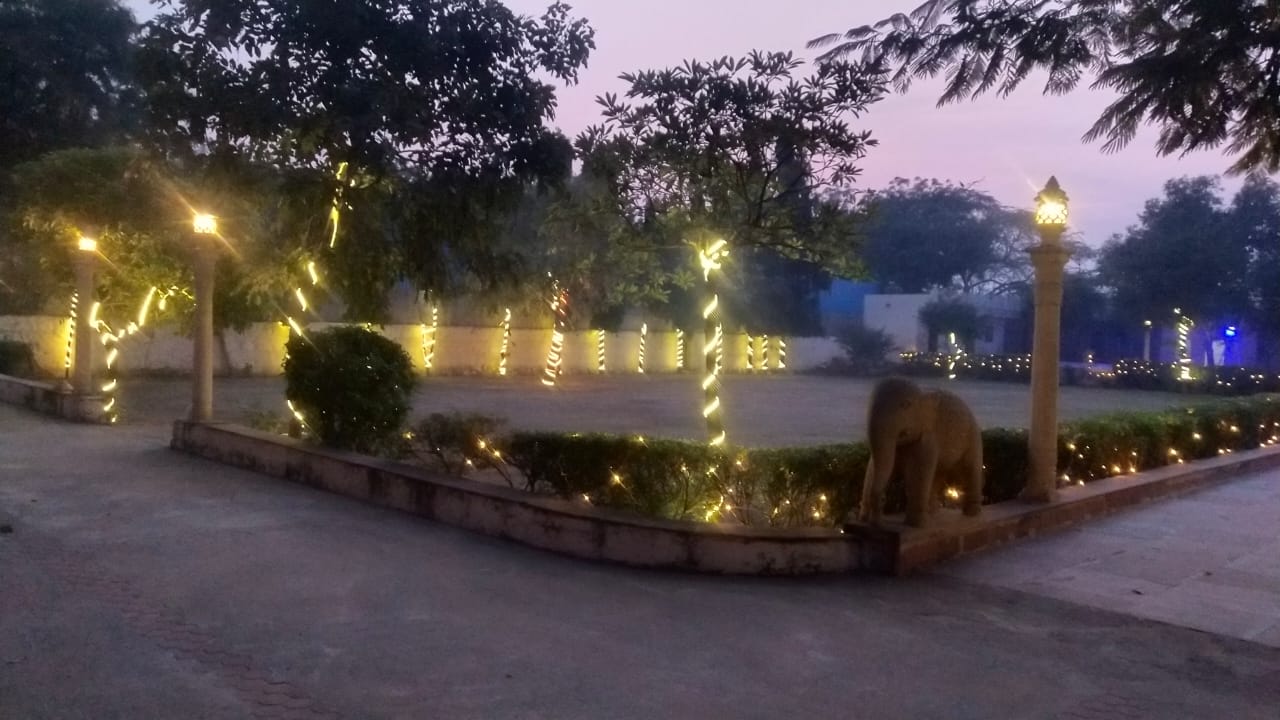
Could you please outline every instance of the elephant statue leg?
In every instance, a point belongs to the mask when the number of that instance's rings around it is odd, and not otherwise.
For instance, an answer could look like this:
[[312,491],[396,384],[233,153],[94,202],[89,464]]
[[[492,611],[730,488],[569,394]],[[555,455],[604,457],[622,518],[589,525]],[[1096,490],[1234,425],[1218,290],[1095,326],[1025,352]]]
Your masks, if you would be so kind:
[[932,438],[923,438],[911,446],[905,457],[903,477],[906,482],[906,525],[913,527],[924,527],[929,506],[932,502],[933,488],[937,468],[938,448]]
[[980,434],[975,433],[975,438],[962,464],[961,469],[964,474],[963,507],[963,513],[967,516],[976,516],[981,513],[984,482],[984,473],[982,455],[982,442]]
[[[863,485],[858,514],[859,521],[870,524],[878,524],[882,515],[884,503],[885,486],[886,482],[879,480],[880,469],[888,465],[891,472],[892,462],[885,462],[877,463],[873,457],[868,463]],[[886,477],[888,473],[884,473]]]

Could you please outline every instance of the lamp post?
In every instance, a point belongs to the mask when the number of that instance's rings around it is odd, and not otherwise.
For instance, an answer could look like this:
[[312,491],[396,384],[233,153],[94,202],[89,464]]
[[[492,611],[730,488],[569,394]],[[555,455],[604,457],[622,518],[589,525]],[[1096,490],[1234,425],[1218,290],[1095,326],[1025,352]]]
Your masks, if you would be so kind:
[[216,251],[217,219],[212,215],[197,213],[193,219],[193,261],[195,281],[195,322],[193,344],[193,375],[191,421],[206,422],[212,418],[213,368],[212,354],[213,338],[213,300]]
[[78,241],[74,265],[76,291],[79,307],[75,319],[74,336],[75,340],[72,388],[77,395],[91,395],[93,390],[94,360],[94,339],[92,334],[91,309],[94,303],[95,289],[95,278],[98,249],[96,240],[82,235]]
[[1143,357],[1144,361],[1149,362],[1151,358],[1151,337],[1153,324],[1151,320],[1146,320],[1144,323],[1144,344]]
[[1055,178],[1051,177],[1043,190],[1037,195],[1035,222],[1042,241],[1030,250],[1034,271],[1034,328],[1031,387],[1031,416],[1029,436],[1030,477],[1021,495],[1022,499],[1035,502],[1049,502],[1056,499],[1057,433],[1057,406],[1059,381],[1060,321],[1065,265],[1071,253],[1061,242],[1068,216],[1068,199]]

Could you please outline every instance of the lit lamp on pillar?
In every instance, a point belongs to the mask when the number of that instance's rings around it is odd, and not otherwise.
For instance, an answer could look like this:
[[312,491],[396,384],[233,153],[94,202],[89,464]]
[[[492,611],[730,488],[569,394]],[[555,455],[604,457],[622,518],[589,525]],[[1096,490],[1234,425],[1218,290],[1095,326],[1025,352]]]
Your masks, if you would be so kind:
[[94,355],[94,339],[91,311],[96,295],[95,278],[98,254],[98,244],[95,239],[82,235],[78,239],[74,265],[78,309],[75,314],[74,329],[74,371],[71,382],[72,390],[79,395],[89,395],[93,393]]
[[1057,406],[1059,382],[1060,322],[1065,265],[1071,253],[1061,242],[1068,218],[1068,199],[1055,178],[1051,177],[1044,189],[1037,195],[1035,221],[1042,242],[1030,250],[1034,271],[1034,330],[1032,359],[1031,412],[1029,439],[1030,476],[1021,496],[1026,501],[1049,502],[1057,498]]
[[209,214],[195,213],[192,226],[195,237],[193,247],[195,286],[195,322],[193,344],[193,375],[191,421],[206,422],[212,418],[213,368],[213,298],[218,226],[217,218]]

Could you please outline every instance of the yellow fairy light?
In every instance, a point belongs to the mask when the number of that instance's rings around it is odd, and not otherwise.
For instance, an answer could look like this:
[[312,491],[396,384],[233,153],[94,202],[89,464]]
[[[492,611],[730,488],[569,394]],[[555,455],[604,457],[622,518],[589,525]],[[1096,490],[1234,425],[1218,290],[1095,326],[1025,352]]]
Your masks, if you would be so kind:
[[64,364],[65,376],[69,378],[73,360],[73,356],[75,337],[75,328],[78,317],[78,293],[73,293],[71,297],[66,347]]
[[428,371],[433,369],[436,340],[438,330],[439,318],[439,307],[433,305],[431,311],[431,324],[429,326],[424,323],[421,327],[422,333],[422,348],[424,369]]
[[777,366],[778,370],[786,370],[787,352],[787,345],[784,338],[777,338],[778,358],[778,362]]
[[347,162],[340,162],[334,177],[340,182],[333,199],[329,216],[331,227],[331,234],[329,246],[331,249],[335,247],[339,229],[341,210],[340,210],[342,195],[342,182],[345,178],[348,166]]
[[150,309],[158,291],[153,285],[147,293],[141,306],[137,318],[137,324],[140,328],[145,326],[149,315]]
[[97,328],[99,322],[98,315],[101,308],[101,304],[99,301],[95,301],[91,304],[88,322],[90,327]]
[[637,359],[638,363],[638,371],[641,375],[645,373],[645,355],[648,329],[647,328],[647,323],[642,323],[640,330],[638,353]]
[[683,329],[677,328],[675,331],[676,340],[675,355],[675,364],[677,370],[683,370],[685,365],[685,335]]
[[755,371],[755,345],[756,339],[749,334],[747,335],[746,358],[746,367],[748,371]]
[[598,329],[596,333],[597,372],[603,373],[607,371],[606,360],[606,338],[605,340],[606,331],[602,329]]
[[761,336],[761,370],[767,372],[770,370],[770,337],[766,334]]
[[314,286],[319,284],[319,277],[316,265],[313,260],[309,260],[306,265],[306,269],[312,285]]
[[568,292],[559,289],[558,283],[553,282],[553,292],[550,304],[553,315],[553,332],[551,345],[548,352],[542,383],[546,386],[553,387],[561,373],[569,297]]
[[304,337],[305,333],[299,324],[290,316],[286,316],[287,323],[291,329],[293,333],[297,334],[300,337]]
[[703,310],[704,326],[704,365],[705,375],[702,385],[704,393],[704,417],[707,422],[710,447],[717,447],[726,443],[726,437],[721,416],[721,405],[719,395],[719,379],[723,366],[723,329],[717,315],[719,304],[712,273],[721,269],[723,261],[728,253],[727,242],[721,238],[711,242],[699,249],[699,260],[709,296]]
[[299,305],[302,312],[309,312],[309,306],[306,298],[301,288],[295,288],[295,297]]
[[506,308],[502,325],[503,334],[499,362],[499,375],[506,376],[508,372],[508,361],[511,332],[511,322],[512,314],[510,308]]
[[960,494],[959,490],[955,487],[947,487],[945,491],[946,497],[951,500],[956,501],[960,499]]

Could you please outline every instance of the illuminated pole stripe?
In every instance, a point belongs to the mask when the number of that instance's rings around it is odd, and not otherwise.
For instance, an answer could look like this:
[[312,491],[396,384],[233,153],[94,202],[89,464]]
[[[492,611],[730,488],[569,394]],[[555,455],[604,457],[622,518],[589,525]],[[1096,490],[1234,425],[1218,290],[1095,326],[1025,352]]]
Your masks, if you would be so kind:
[[559,291],[556,287],[551,306],[554,317],[554,325],[551,344],[548,354],[542,382],[545,386],[554,387],[561,372],[562,367],[568,300],[568,291]]
[[504,318],[501,325],[503,332],[498,371],[500,376],[506,376],[508,373],[508,364],[511,330],[510,326],[512,315],[510,308],[506,308]]
[[761,369],[766,372],[770,370],[770,339],[767,334],[761,336]]
[[73,357],[75,337],[75,328],[78,317],[78,293],[73,293],[71,297],[69,316],[69,323],[67,339],[65,359],[64,378],[69,381],[73,361]]
[[685,332],[678,327],[675,331],[676,340],[675,359],[676,369],[679,371],[685,369]]
[[606,332],[603,328],[596,331],[597,343],[597,372],[602,373],[607,372],[606,353],[606,340],[605,338]]
[[647,337],[648,332],[647,323],[642,323],[640,331],[638,354],[638,371],[641,375],[645,373],[645,357]]
[[746,360],[747,370],[753,372],[756,370],[755,357],[755,338],[747,333]]
[[722,367],[723,333],[718,314],[719,303],[714,275],[722,266],[722,262],[728,251],[726,242],[722,239],[717,239],[699,251],[699,258],[708,297],[703,310],[704,326],[704,378],[702,384],[704,395],[703,414],[707,424],[710,446],[715,447],[723,445],[727,438],[723,425],[721,400],[719,395],[720,375]]
[[439,324],[439,309],[438,305],[433,305],[431,309],[431,321],[430,325],[422,324],[422,332],[423,342],[422,347],[424,370],[429,372],[433,369],[437,335]]
[[787,352],[787,345],[785,339],[781,337],[777,338],[778,360],[778,370],[786,370]]

